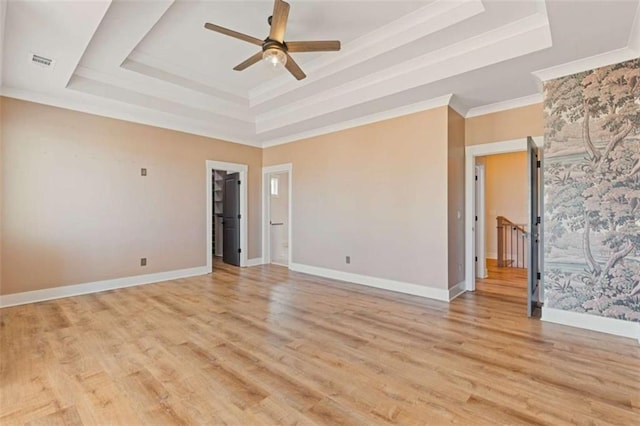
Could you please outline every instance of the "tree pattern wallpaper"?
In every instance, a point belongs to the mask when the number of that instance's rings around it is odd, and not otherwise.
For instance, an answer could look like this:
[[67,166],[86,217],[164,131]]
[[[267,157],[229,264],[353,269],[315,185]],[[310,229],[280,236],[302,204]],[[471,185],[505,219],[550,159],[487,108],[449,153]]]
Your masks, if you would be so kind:
[[544,87],[545,117],[544,176],[545,215],[544,232],[545,306],[553,308],[631,321],[640,321],[640,58],[546,82]]

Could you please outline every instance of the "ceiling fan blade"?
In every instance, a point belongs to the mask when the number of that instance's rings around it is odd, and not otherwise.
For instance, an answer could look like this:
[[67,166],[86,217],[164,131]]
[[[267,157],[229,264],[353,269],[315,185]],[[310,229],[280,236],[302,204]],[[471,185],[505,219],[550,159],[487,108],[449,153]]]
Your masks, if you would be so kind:
[[263,51],[260,51],[235,67],[234,68],[235,71],[242,71],[258,62],[262,59],[263,55]]
[[271,23],[271,28],[269,36],[270,39],[277,41],[281,43],[284,41],[285,32],[290,8],[290,5],[284,1],[280,0],[275,0]]
[[333,51],[338,51],[341,49],[341,45],[340,41],[294,41],[285,43],[289,52],[310,52]]
[[214,24],[209,23],[205,23],[204,27],[209,30],[216,32],[239,39],[256,45],[261,46],[264,42],[264,41],[254,37],[241,33],[231,30],[225,28]]
[[306,78],[306,75],[290,55],[287,54],[287,60],[285,66],[288,71],[298,80],[302,80],[302,79]]

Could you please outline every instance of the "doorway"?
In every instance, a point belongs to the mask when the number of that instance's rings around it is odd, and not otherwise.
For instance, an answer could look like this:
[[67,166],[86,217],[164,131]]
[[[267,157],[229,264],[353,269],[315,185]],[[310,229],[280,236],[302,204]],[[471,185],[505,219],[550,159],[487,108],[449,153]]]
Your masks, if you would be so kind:
[[230,163],[206,160],[206,214],[207,236],[207,269],[209,273],[213,270],[214,260],[237,266],[246,266],[247,260],[247,176],[248,166],[243,164]]
[[527,240],[528,220],[528,210],[527,155],[526,151],[510,152],[476,157],[476,203],[476,266],[478,270],[476,276],[476,290],[480,293],[526,300],[527,292],[528,244]]
[[542,226],[539,207],[541,198],[539,180],[541,163],[538,158],[543,137],[539,137],[466,147],[466,203],[473,208],[467,210],[466,225],[466,290],[507,298],[526,306],[529,317],[542,298],[542,291],[539,285],[541,268],[537,255],[540,250],[539,234]]
[[291,233],[292,191],[292,164],[285,164],[276,166],[267,167],[263,169],[263,214],[264,222],[263,243],[264,263],[289,267],[292,260],[291,255],[292,251],[291,244],[292,237]]
[[238,172],[231,173],[229,172],[224,175],[223,186],[221,219],[220,223],[222,236],[221,240],[222,246],[220,250],[222,253],[222,259],[224,263],[236,266],[240,266],[240,256],[241,252],[240,241],[240,221],[241,217],[240,210],[240,189],[241,181]]

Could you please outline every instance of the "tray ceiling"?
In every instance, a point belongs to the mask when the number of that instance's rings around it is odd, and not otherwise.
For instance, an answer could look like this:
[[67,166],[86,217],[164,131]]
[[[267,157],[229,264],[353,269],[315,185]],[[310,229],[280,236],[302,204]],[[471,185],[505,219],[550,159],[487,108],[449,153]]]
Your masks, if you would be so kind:
[[[432,106],[444,101],[464,114],[482,111],[485,106],[518,98],[529,103],[539,99],[540,79],[562,73],[561,65],[573,62],[576,69],[600,61],[629,59],[640,54],[637,1],[556,1],[528,0],[328,1],[292,0],[287,40],[341,39],[344,48],[338,53],[293,54],[309,77],[299,83],[283,69],[274,70],[261,63],[239,73],[231,69],[258,50],[255,46],[203,29],[204,22],[211,22],[261,38],[266,38],[273,1],[93,0],[78,2],[9,2],[5,7],[2,94],[258,146],[267,146]],[[32,53],[54,59],[55,66],[48,69],[31,64]]]

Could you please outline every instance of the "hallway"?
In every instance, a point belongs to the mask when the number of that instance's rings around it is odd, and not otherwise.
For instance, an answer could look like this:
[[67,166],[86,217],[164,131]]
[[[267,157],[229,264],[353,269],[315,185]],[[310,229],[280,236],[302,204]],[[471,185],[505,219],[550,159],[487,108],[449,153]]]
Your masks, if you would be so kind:
[[527,268],[498,267],[496,259],[487,259],[487,264],[488,278],[482,279],[476,279],[476,293],[480,295],[489,296],[524,304],[527,296]]

